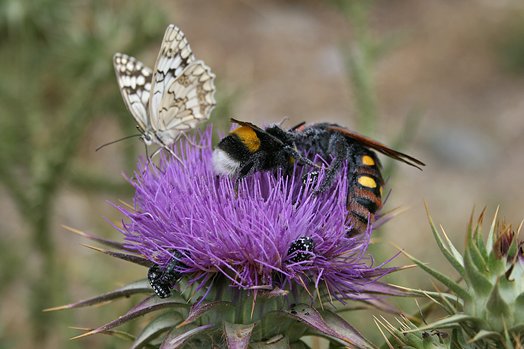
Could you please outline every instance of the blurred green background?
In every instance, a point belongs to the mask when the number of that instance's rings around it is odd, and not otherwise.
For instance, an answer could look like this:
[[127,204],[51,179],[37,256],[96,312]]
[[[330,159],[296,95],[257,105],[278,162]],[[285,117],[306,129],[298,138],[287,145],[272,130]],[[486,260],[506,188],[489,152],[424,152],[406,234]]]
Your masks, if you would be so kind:
[[[44,314],[42,309],[90,296],[144,276],[144,270],[100,255],[80,245],[85,241],[61,228],[62,224],[117,239],[121,236],[108,224],[121,218],[106,201],[131,200],[132,193],[121,174],[130,174],[143,145],[132,139],[94,152],[98,145],[136,132],[133,121],[122,102],[114,76],[111,58],[115,52],[128,52],[152,67],[166,26],[171,22],[182,28],[198,58],[204,59],[218,76],[218,105],[211,120],[225,130],[229,116],[261,123],[277,122],[287,115],[290,125],[303,121],[333,121],[365,133],[427,162],[424,172],[383,160],[392,192],[386,207],[410,206],[410,210],[392,220],[376,235],[381,244],[377,252],[382,260],[396,252],[390,241],[429,263],[447,269],[431,237],[423,207],[426,200],[437,223],[442,223],[454,242],[461,245],[470,208],[488,206],[491,212],[500,204],[505,219],[517,225],[523,217],[524,185],[524,2],[515,0],[485,1],[343,1],[227,1],[136,1],[0,0],[0,298],[0,348],[122,348],[127,344],[101,335],[73,342],[66,339],[80,333],[68,326],[97,326],[123,313],[133,300],[99,308]],[[433,288],[430,280],[421,272],[413,270],[398,274],[393,281],[407,286]],[[378,334],[369,316],[359,312],[354,325],[375,339]],[[407,263],[399,257],[394,263]]]

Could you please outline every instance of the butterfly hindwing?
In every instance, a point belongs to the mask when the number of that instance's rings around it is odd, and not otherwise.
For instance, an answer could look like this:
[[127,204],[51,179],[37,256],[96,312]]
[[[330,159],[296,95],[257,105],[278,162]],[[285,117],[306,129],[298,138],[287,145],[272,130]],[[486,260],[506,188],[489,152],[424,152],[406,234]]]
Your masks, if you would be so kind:
[[126,105],[143,132],[149,128],[148,107],[151,87],[152,74],[152,70],[141,62],[133,57],[120,53],[116,53],[113,58],[114,68],[121,93]]
[[210,68],[201,61],[195,61],[188,66],[172,83],[162,97],[158,114],[151,118],[152,127],[155,129],[162,139],[175,139],[180,133],[196,127],[198,123],[208,118],[212,109],[216,103],[214,96],[215,87],[214,82],[215,75],[211,72]]

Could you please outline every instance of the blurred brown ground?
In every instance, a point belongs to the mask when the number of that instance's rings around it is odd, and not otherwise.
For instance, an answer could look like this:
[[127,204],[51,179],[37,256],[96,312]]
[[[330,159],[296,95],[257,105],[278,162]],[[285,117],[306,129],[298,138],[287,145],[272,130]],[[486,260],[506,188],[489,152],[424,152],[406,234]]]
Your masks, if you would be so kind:
[[[427,201],[436,222],[443,224],[453,241],[461,246],[468,217],[473,206],[480,208],[486,205],[491,213],[500,204],[503,217],[517,226],[523,217],[524,121],[524,76],[505,68],[497,51],[499,43],[512,28],[512,23],[524,20],[524,3],[520,1],[390,1],[382,0],[375,3],[371,18],[372,33],[379,38],[394,34],[400,38],[377,65],[374,74],[380,118],[375,137],[387,144],[400,133],[406,115],[415,107],[422,111],[422,120],[415,139],[404,151],[424,161],[427,165],[423,172],[402,165],[391,183],[392,193],[386,207],[409,206],[409,210],[387,224],[380,239],[392,242],[432,265],[447,270],[429,230],[422,201]],[[170,14],[169,19],[184,30],[196,55],[210,65],[222,83],[222,88],[239,91],[231,116],[263,124],[280,121],[285,116],[289,117],[288,125],[303,121],[333,121],[352,128],[355,123],[355,112],[340,46],[352,40],[351,26],[335,7],[320,1],[165,1],[161,4]],[[119,214],[104,201],[118,201],[117,197],[64,190],[56,208],[55,240],[68,275],[72,301],[144,276],[144,269],[128,268],[81,246],[82,240],[64,231],[59,225],[64,224],[91,232],[111,232],[103,217],[119,221]],[[118,153],[130,143],[121,143],[94,154],[94,147],[120,136],[116,122],[109,117],[103,122],[92,126],[78,155],[117,180],[125,166],[118,160]],[[24,279],[20,278],[6,290],[10,303],[1,310],[2,336],[24,338],[21,324],[26,323]],[[0,200],[0,227],[14,246],[23,246],[26,227],[9,202],[2,196]],[[95,326],[121,313],[127,305],[75,311],[67,325]],[[427,277],[415,270],[400,277],[402,284],[416,287],[432,287]],[[110,338],[98,337],[75,344],[82,347],[127,347],[119,342],[109,346]],[[152,66],[161,38],[138,57]],[[51,347],[69,348],[71,343],[56,337]],[[16,341],[18,348],[26,348],[26,341]],[[114,230],[109,236],[120,238]],[[29,252],[26,262],[33,263]],[[396,263],[407,263],[401,257]],[[378,332],[372,328],[366,332]]]

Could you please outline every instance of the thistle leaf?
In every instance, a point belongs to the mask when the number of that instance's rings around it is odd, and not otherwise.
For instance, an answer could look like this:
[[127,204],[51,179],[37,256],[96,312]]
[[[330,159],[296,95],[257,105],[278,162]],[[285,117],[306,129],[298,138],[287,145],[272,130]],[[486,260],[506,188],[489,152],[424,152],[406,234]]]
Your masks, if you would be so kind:
[[84,334],[73,338],[75,339],[103,332],[112,329],[140,316],[162,309],[176,307],[185,307],[188,305],[182,300],[175,297],[171,297],[163,299],[157,297],[154,295],[145,299],[126,313],[117,319]]
[[[124,340],[128,341],[132,341],[136,338],[131,334],[129,333],[124,331],[114,330],[107,330],[99,333],[115,337]],[[93,330],[93,328],[89,328],[71,327],[72,329],[76,329],[81,330],[85,332],[88,332]]]
[[371,282],[361,283],[355,282],[356,285],[359,285],[355,288],[361,287],[363,293],[369,294],[370,293],[381,295],[392,296],[408,297],[413,296],[410,290],[403,287],[392,284],[377,282],[379,281]]
[[459,327],[459,322],[470,321],[474,321],[477,319],[472,316],[460,313],[461,314],[455,314],[432,323],[424,326],[419,327],[416,329],[405,331],[407,333],[419,331],[424,331],[438,329],[455,327]]
[[470,253],[470,256],[471,260],[478,271],[484,274],[488,272],[488,262],[487,258],[484,257],[478,247],[475,243],[474,237],[470,238],[468,238],[467,245],[465,250],[465,254]]
[[522,330],[524,330],[524,293],[522,293],[516,298],[515,303],[515,317],[516,323],[521,324]]
[[452,246],[454,250],[450,250],[446,246],[435,225],[432,218],[429,213],[428,208],[426,204],[426,212],[433,235],[436,241],[439,248],[449,262],[455,269],[460,275],[463,275],[464,269],[462,257],[454,247],[448,239],[448,244]]
[[247,349],[249,345],[251,335],[255,324],[250,324],[246,325],[240,324],[232,324],[228,322],[224,322],[224,331],[227,343],[229,349]]
[[137,337],[132,345],[131,349],[138,349],[143,347],[149,343],[153,339],[160,335],[160,334],[173,328],[184,319],[181,314],[174,312],[170,312],[161,315],[155,319],[148,323],[148,324]]
[[497,223],[497,218],[499,210],[499,206],[498,206],[494,215],[490,228],[486,242],[486,248],[488,255],[491,255],[492,253],[495,240],[495,231]]
[[153,264],[152,262],[145,258],[134,254],[123,253],[121,252],[117,252],[96,247],[95,246],[85,245],[84,243],[84,246],[99,252],[101,252],[110,256],[130,262],[143,266],[147,267],[151,267]]
[[101,295],[83,300],[73,303],[61,306],[46,309],[43,311],[53,311],[67,309],[84,307],[112,301],[119,298],[128,297],[135,294],[144,293],[151,293],[152,290],[147,280],[143,279],[124,286],[115,290],[105,293]]
[[[372,296],[364,294],[355,294],[351,296],[353,300],[361,302],[367,304],[367,306],[360,306],[361,309],[369,308],[373,308],[378,309],[385,312],[393,314],[398,314],[402,312],[399,309],[393,305],[379,298],[375,298]],[[337,307],[337,312],[340,312],[342,310],[354,310],[355,305],[350,306],[346,304],[348,307]]]
[[373,345],[366,340],[359,332],[342,318],[334,313],[325,309],[321,314],[325,321],[327,325],[345,338],[349,339],[350,343],[364,349],[367,348],[373,348]]
[[[492,316],[498,317],[498,319],[493,319],[491,318],[487,320],[491,323],[496,323],[501,325],[507,317],[511,315],[511,310],[508,305],[502,297],[500,289],[499,282],[496,282],[494,287],[491,293],[486,305],[487,309]],[[502,330],[502,326],[498,329],[498,330]]]
[[325,312],[326,320],[316,309],[304,304],[299,304],[285,312],[288,316],[304,323],[308,326],[346,345],[348,344],[357,346],[359,348],[367,349],[373,347],[360,333],[341,318],[335,314],[327,311]]
[[480,330],[472,339],[467,342],[469,343],[473,343],[482,339],[493,337],[500,337],[500,334],[497,332],[492,331]]
[[[302,348],[308,348],[308,346],[295,346],[291,347],[289,343],[289,338],[286,336],[280,335],[263,342],[250,343],[250,348],[255,349],[281,349]],[[300,343],[306,345],[302,342],[297,342],[297,345]]]
[[231,305],[231,303],[223,301],[215,301],[211,302],[202,302],[192,305],[190,309],[189,313],[186,319],[176,327],[182,327],[194,321],[207,312],[211,310],[215,310],[218,307]]
[[482,296],[488,296],[492,290],[493,286],[487,276],[479,270],[478,266],[475,262],[472,257],[471,248],[466,248],[464,259],[465,267],[465,274],[464,276],[467,282],[473,289],[476,294]]
[[109,247],[116,248],[116,249],[130,252],[134,252],[134,251],[126,247],[123,243],[99,237],[100,236],[93,235],[79,230],[65,225],[62,225],[63,228],[69,231],[79,235],[85,238],[102,244]]
[[462,254],[458,251],[449,238],[444,229],[441,225],[440,228],[445,239],[448,247],[450,251],[453,255],[460,263],[462,266],[464,265],[463,258]]
[[458,296],[464,300],[468,300],[472,298],[471,297],[468,292],[464,289],[457,283],[452,280],[445,275],[427,266],[422,262],[414,257],[404,252],[405,255],[409,258],[422,269],[428,273],[458,295]]
[[215,326],[211,324],[200,326],[189,325],[182,328],[175,328],[166,336],[165,340],[161,343],[160,349],[175,349],[180,347],[188,340],[192,337],[210,329],[214,328]]

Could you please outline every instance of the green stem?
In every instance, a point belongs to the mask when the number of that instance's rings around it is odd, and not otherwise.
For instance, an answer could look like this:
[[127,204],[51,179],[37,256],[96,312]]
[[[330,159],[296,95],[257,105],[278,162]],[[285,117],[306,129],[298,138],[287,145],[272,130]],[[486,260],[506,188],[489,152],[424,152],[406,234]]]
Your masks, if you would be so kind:
[[368,15],[371,1],[341,1],[340,4],[346,16],[351,23],[354,30],[355,38],[355,43],[351,50],[346,54],[349,77],[353,87],[353,91],[358,114],[358,129],[365,134],[371,135],[375,132],[377,119],[377,105],[372,73],[374,60],[373,54],[374,46],[369,32]]

